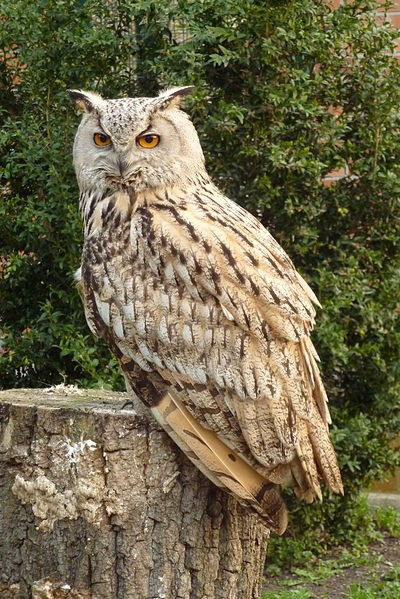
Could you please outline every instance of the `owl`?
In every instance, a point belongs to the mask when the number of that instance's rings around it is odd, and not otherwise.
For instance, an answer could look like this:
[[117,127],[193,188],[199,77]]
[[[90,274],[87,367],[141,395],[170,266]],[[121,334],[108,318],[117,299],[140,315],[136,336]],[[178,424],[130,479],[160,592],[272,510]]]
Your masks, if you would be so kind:
[[107,100],[92,92],[71,90],[70,94],[84,114],[74,142],[73,159],[80,191],[80,211],[83,219],[84,243],[80,276],[86,317],[93,334],[104,338],[119,361],[137,412],[151,413],[182,450],[210,480],[233,495],[271,529],[282,535],[287,525],[287,511],[279,490],[282,485],[292,485],[297,495],[308,502],[321,497],[321,479],[332,492],[344,492],[334,450],[329,437],[327,398],[317,366],[318,357],[310,339],[318,300],[282,248],[256,218],[224,195],[213,183],[206,170],[202,149],[195,129],[187,114],[179,107],[192,87],[171,88],[152,98],[144,97]]

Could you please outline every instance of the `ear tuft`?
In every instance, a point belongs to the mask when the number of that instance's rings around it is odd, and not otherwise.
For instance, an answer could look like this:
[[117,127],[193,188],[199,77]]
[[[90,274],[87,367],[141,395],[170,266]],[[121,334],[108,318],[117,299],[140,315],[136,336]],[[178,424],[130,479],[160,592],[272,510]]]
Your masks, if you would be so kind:
[[179,108],[181,105],[185,96],[192,92],[195,89],[194,86],[186,86],[182,87],[178,87],[170,88],[160,93],[156,101],[157,106],[160,110],[171,108]]
[[93,92],[89,92],[78,90],[67,90],[70,96],[76,103],[79,109],[83,112],[90,113],[98,109],[103,102],[103,100],[100,95]]

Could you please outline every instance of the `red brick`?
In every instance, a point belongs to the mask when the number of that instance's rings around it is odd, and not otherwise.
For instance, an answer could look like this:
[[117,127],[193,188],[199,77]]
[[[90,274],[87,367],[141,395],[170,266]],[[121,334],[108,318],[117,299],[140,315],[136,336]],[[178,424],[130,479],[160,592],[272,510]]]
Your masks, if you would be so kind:
[[335,179],[344,177],[347,173],[346,174],[346,170],[343,166],[342,168],[338,169],[332,171],[326,175],[326,178],[335,178]]
[[400,12],[399,10],[398,14],[391,14],[390,16],[390,20],[393,26],[400,29]]

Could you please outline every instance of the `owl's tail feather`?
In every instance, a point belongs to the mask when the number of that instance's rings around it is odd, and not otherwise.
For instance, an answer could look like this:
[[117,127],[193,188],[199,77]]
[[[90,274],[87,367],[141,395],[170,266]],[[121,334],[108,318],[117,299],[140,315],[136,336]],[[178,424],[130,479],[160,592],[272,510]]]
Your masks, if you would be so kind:
[[227,490],[241,503],[248,507],[259,516],[266,526],[281,535],[286,529],[288,521],[287,510],[277,485],[268,481],[237,454],[230,449],[214,432],[205,428],[193,417],[180,400],[175,397],[169,391],[156,405],[151,408],[152,413],[176,443],[205,475],[218,486]]

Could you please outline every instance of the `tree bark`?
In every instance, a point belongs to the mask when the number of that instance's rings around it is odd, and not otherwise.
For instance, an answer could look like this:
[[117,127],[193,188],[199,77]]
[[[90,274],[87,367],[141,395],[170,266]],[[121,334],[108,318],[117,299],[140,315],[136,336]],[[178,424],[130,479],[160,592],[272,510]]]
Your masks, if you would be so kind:
[[219,490],[192,465],[157,424],[122,407],[127,398],[126,394],[59,386],[48,390],[16,390],[0,392],[0,598],[187,599],[242,599],[259,598],[269,531],[232,499]]

